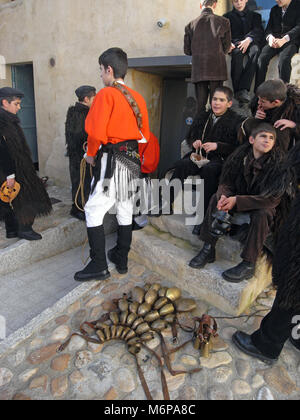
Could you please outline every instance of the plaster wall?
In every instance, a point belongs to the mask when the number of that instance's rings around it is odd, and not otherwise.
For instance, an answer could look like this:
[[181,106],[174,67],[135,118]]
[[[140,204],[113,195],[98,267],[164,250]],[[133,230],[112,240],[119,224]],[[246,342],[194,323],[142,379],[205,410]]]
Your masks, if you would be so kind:
[[[0,55],[4,56],[6,64],[6,79],[0,79],[0,86],[11,85],[10,65],[21,63],[33,63],[39,158],[41,176],[47,174],[59,184],[69,184],[68,162],[65,156],[64,122],[68,106],[76,101],[74,91],[79,85],[86,84],[94,85],[99,90],[102,86],[99,76],[98,59],[101,52],[112,46],[118,46],[127,51],[129,57],[141,57],[179,55],[183,55],[183,37],[185,24],[199,15],[199,0],[122,0],[17,0],[13,1],[0,0]],[[151,127],[155,134],[159,136],[162,83],[161,77],[130,70],[127,79],[127,84],[143,93],[149,108]],[[219,1],[217,13],[222,15],[227,9],[228,1]],[[161,18],[166,18],[167,24],[165,28],[159,29],[156,22]],[[54,65],[50,65],[50,59],[54,59]]]

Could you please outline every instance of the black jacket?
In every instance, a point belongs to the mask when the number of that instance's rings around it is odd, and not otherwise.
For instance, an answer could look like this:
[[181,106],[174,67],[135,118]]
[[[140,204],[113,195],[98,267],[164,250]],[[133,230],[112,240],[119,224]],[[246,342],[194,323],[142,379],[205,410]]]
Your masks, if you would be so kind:
[[251,11],[247,7],[244,11],[244,19],[242,18],[241,13],[234,9],[223,16],[230,20],[232,38],[232,42],[235,44],[243,40],[248,37],[252,38],[254,43],[258,45],[262,45],[264,38],[264,27],[263,29],[261,14]]
[[238,128],[244,118],[239,115],[230,108],[225,114],[218,118],[217,122],[213,123],[211,111],[205,111],[199,114],[199,115],[194,121],[191,127],[186,140],[191,148],[195,140],[199,139],[203,141],[203,143],[210,142],[214,142],[218,144],[218,150],[209,153],[209,160],[225,160],[239,145],[237,138]]
[[300,0],[292,0],[284,16],[282,16],[282,8],[276,5],[271,9],[270,18],[266,30],[266,37],[271,34],[277,38],[281,38],[286,35],[290,35],[290,41],[298,46],[300,45]]

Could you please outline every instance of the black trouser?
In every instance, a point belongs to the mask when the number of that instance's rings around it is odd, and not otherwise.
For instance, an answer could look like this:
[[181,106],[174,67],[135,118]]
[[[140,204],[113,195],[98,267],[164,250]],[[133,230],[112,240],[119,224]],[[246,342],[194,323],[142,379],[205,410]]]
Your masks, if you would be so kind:
[[260,52],[260,48],[255,44],[252,43],[244,55],[238,47],[234,49],[231,54],[232,59],[231,64],[231,75],[233,87],[235,93],[239,91],[244,90],[250,91],[251,85],[257,69],[257,64]]
[[[202,179],[204,180],[204,214],[205,214],[210,202],[211,197],[215,194],[218,188],[219,182],[219,178],[221,174],[222,168],[222,161],[211,161],[206,165],[200,168],[190,160],[190,156],[184,158],[177,162],[171,180],[176,179],[180,179],[182,183],[190,176],[194,176],[198,175]],[[175,200],[171,190],[171,203]]]
[[268,45],[264,47],[259,57],[258,61],[256,77],[255,90],[265,81],[268,68],[270,60],[274,57],[279,54],[279,63],[278,67],[279,71],[279,78],[283,80],[286,84],[290,82],[291,72],[292,70],[291,61],[293,57],[298,51],[298,46],[290,42],[288,42],[282,47],[278,49],[272,48]]
[[197,101],[198,105],[198,113],[204,110],[205,110],[208,101],[209,95],[211,99],[216,88],[220,86],[223,86],[224,81],[201,81],[195,84]]
[[[72,198],[74,204],[76,196],[80,183],[80,166],[82,158],[76,155],[69,157],[69,166],[70,176],[72,187]],[[90,168],[88,164],[86,167],[86,174],[84,182],[84,194],[85,202],[87,202],[89,196],[91,184]],[[80,191],[77,198],[77,203],[79,207],[83,208],[83,205]]]
[[27,232],[32,230],[32,226],[34,222],[34,219],[30,222],[25,225],[19,223],[13,211],[10,209],[6,215],[4,220],[5,222],[6,232],[9,233]]
[[[263,319],[259,330],[252,334],[251,338],[255,346],[266,356],[272,358],[278,358],[283,348],[285,343],[292,334],[296,324],[292,324],[293,317],[300,314],[300,308],[298,311],[294,310],[285,310],[280,308],[276,298],[272,308],[268,315]],[[300,339],[299,344],[300,346]]]
[[[242,252],[241,258],[246,261],[255,264],[263,249],[263,246],[268,235],[273,222],[275,211],[272,209],[262,209],[250,211],[251,220],[247,239]],[[215,247],[218,239],[210,233],[211,226],[214,220],[213,214],[216,210],[218,201],[215,193],[211,199],[202,227],[200,234],[200,239],[205,242],[210,244]]]

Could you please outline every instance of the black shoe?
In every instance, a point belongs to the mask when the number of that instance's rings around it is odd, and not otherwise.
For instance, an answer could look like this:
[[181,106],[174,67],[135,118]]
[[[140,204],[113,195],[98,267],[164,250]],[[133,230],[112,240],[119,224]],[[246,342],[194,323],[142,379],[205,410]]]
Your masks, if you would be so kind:
[[73,217],[81,221],[85,221],[86,220],[85,215],[86,214],[73,206],[71,209],[70,214]]
[[250,356],[257,358],[265,363],[271,365],[276,362],[277,362],[278,358],[271,358],[266,356],[258,350],[255,346],[252,341],[251,336],[241,331],[238,331],[232,336],[232,340],[235,345],[243,352]]
[[97,264],[93,261],[91,261],[85,268],[85,269],[75,274],[74,279],[75,281],[84,282],[90,281],[93,280],[103,281],[109,278],[110,276],[108,269],[103,270],[99,270],[99,268]]
[[193,268],[198,269],[204,268],[205,265],[209,263],[214,263],[216,258],[215,247],[210,244],[206,243],[205,243],[202,249],[196,257],[195,257],[190,261],[189,266]]
[[229,282],[236,283],[242,282],[244,280],[248,280],[254,276],[255,272],[255,264],[244,261],[241,262],[241,263],[234,267],[224,272],[222,275],[225,280]]
[[202,224],[198,225],[195,225],[192,232],[193,235],[199,236],[201,231]]
[[6,232],[6,238],[9,239],[18,238],[19,236],[18,237],[18,232],[14,231],[16,232],[10,231],[12,232]]
[[119,274],[125,274],[128,272],[128,268],[127,265],[121,266],[117,255],[115,253],[117,252],[116,248],[115,248],[108,251],[108,257],[111,262],[114,263]]
[[41,240],[42,238],[42,236],[38,233],[31,229],[32,230],[26,231],[20,231],[18,232],[18,236],[20,239],[24,239],[30,241],[34,241]]

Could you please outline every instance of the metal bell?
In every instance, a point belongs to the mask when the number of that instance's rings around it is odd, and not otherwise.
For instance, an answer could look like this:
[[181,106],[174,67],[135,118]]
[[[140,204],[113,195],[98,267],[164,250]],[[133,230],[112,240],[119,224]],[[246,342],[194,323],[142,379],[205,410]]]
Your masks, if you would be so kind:
[[157,320],[152,323],[151,324],[151,328],[155,330],[163,330],[167,328],[168,327],[168,323],[164,320],[160,319],[158,320]]
[[173,304],[169,304],[165,305],[165,306],[161,308],[159,312],[161,316],[164,316],[174,312],[175,308],[174,308]]
[[135,330],[140,324],[144,322],[144,319],[140,317],[141,318],[137,318],[132,325],[132,326],[131,328]]
[[118,306],[121,312],[126,311],[128,310],[129,304],[127,300],[128,299],[122,298],[124,299],[120,299],[118,303]]
[[120,315],[120,323],[123,325],[125,325],[127,320],[128,315],[128,311],[123,311]]
[[138,315],[143,316],[147,314],[151,309],[151,305],[147,303],[144,303],[140,305],[138,311]]
[[117,325],[119,322],[119,318],[117,313],[115,312],[110,312],[109,314],[110,320],[114,323],[112,324]]
[[145,294],[145,290],[140,287],[137,286],[133,288],[132,295],[133,300],[139,302],[137,303],[142,304],[144,299]]
[[127,318],[126,323],[127,326],[131,326],[136,319],[137,318],[137,314],[133,313],[130,313]]
[[167,287],[161,287],[158,292],[158,296],[161,297],[165,297],[166,293],[168,289]]
[[201,357],[208,358],[209,358],[210,354],[209,349],[209,342],[205,342],[207,343],[203,343],[201,350]]
[[136,302],[132,302],[129,306],[129,309],[131,313],[137,313],[137,311],[140,305],[139,302],[135,301]]
[[148,323],[145,322],[141,324],[137,327],[136,332],[136,334],[140,336],[141,335],[144,333],[148,332],[150,329],[150,327]]
[[179,312],[190,312],[197,308],[196,307],[196,302],[192,299],[181,299],[177,301],[176,300],[175,305],[178,313]]
[[160,315],[158,311],[152,311],[148,313],[145,317],[145,321],[148,322],[152,322],[160,318]]
[[151,289],[146,293],[146,294],[144,299],[146,303],[152,306],[153,304],[157,299],[157,292],[155,290]]
[[169,288],[166,293],[166,297],[173,302],[180,298],[181,296],[181,290],[179,288],[175,287],[171,288]]
[[159,299],[155,302],[154,307],[154,309],[157,310],[161,309],[162,307],[168,303],[168,299],[165,297],[163,297]]
[[102,330],[100,330],[100,329],[96,331],[96,334],[102,343],[104,343],[106,340],[105,336]]
[[159,283],[155,283],[151,285],[150,290],[155,290],[157,293],[161,287],[161,285]]

